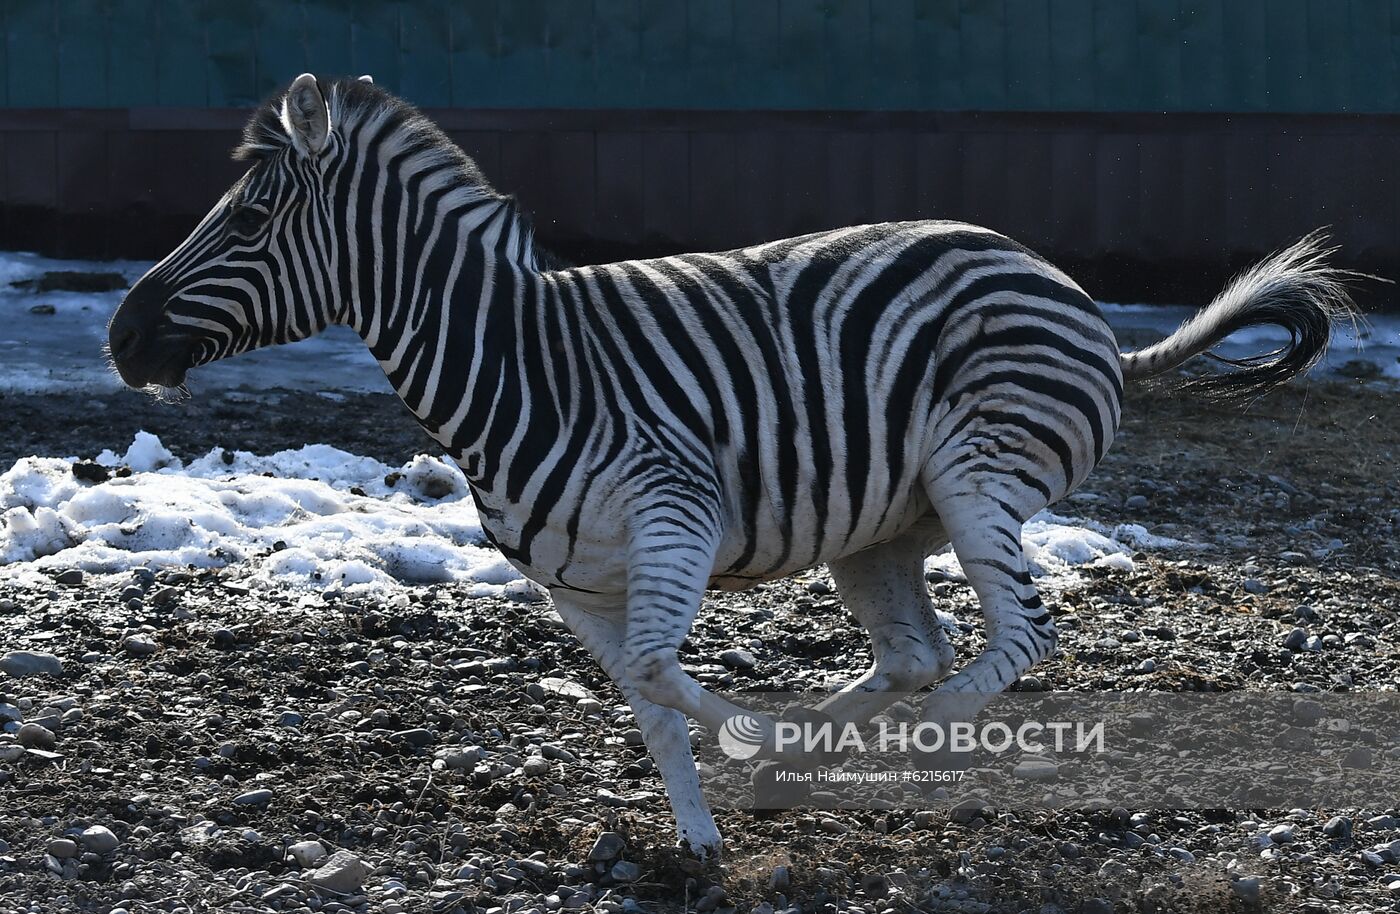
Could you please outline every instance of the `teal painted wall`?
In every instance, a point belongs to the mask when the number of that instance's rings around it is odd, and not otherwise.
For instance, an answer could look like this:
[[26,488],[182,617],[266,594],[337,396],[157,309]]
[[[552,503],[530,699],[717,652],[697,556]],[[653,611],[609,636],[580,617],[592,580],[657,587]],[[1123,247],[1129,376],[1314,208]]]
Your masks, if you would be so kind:
[[1367,112],[1400,112],[1400,0],[0,0],[0,104],[17,107],[245,106],[255,103],[306,69],[329,75],[367,73],[422,106],[485,108],[601,108]]

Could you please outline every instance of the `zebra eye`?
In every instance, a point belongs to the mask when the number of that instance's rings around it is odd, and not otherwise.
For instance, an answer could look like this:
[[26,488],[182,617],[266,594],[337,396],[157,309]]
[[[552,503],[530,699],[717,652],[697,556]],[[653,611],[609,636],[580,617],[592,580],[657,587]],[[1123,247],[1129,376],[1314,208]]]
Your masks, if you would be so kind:
[[260,229],[269,215],[258,206],[235,206],[228,219],[228,228],[235,234],[245,238],[253,236]]

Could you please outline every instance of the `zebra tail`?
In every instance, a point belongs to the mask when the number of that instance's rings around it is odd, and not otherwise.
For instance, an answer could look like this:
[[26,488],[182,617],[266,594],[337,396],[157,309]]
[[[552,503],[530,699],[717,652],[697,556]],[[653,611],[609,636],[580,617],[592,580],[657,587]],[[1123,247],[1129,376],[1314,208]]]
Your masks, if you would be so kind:
[[[1217,400],[1249,398],[1260,395],[1307,371],[1326,354],[1333,326],[1348,324],[1359,328],[1360,317],[1347,289],[1347,282],[1370,276],[1329,266],[1326,259],[1339,249],[1327,246],[1328,236],[1319,229],[1241,273],[1206,307],[1190,318],[1166,339],[1139,351],[1123,353],[1119,359],[1125,380],[1134,381],[1156,376],[1202,353],[1236,369],[1195,377],[1178,386]],[[1246,327],[1276,325],[1288,331],[1292,339],[1278,350],[1238,359],[1229,359],[1207,352],[1231,334]]]

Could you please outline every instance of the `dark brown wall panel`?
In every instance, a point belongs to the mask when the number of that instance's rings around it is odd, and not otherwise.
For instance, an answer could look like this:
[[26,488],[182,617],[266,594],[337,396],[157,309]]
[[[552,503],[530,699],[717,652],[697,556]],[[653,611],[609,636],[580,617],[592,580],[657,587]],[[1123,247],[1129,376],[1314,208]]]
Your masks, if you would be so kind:
[[[535,219],[541,240],[566,258],[580,261],[726,248],[847,224],[914,218],[964,218],[1005,232],[1061,264],[1098,296],[1149,300],[1205,296],[1242,263],[1329,223],[1349,265],[1388,275],[1400,259],[1400,183],[1390,174],[1400,157],[1400,117],[1383,115],[1255,115],[727,111],[569,111],[448,109],[428,112],[472,155],[495,186],[517,195]],[[246,114],[236,109],[0,109],[0,245],[61,255],[159,257],[180,241],[244,168],[227,157]]]

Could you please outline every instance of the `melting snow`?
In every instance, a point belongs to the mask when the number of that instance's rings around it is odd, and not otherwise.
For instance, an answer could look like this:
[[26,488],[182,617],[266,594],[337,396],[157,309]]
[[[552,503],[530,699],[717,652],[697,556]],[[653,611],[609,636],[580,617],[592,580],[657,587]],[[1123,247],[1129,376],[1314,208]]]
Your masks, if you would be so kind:
[[142,432],[122,457],[105,451],[97,462],[132,471],[98,484],[82,482],[72,475],[72,459],[26,457],[0,477],[0,575],[26,577],[44,569],[79,568],[96,573],[120,573],[136,567],[250,565],[258,582],[356,593],[381,592],[400,583],[469,582],[471,595],[494,595],[527,589],[518,572],[487,544],[460,470],[444,460],[421,455],[399,469],[325,445],[312,445],[267,456],[217,449],[185,466],[155,436]]
[[[530,590],[517,571],[487,543],[461,473],[450,461],[422,455],[397,468],[325,445],[311,445],[266,456],[217,449],[185,465],[154,436],[142,431],[121,456],[106,450],[97,459],[115,473],[104,483],[83,482],[72,475],[73,458],[26,457],[0,476],[0,576],[33,579],[42,570],[76,568],[99,574],[118,574],[138,567],[247,565],[261,584],[348,592],[352,594],[383,593],[402,583],[468,582],[474,596]],[[1085,565],[1131,569],[1134,549],[1179,546],[1131,524],[1110,529],[1044,512],[1026,525],[1024,536],[1033,573],[1052,588],[1073,587]],[[954,555],[947,553],[930,558],[928,566],[961,577]]]

